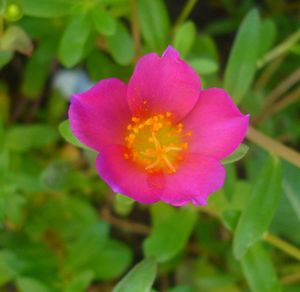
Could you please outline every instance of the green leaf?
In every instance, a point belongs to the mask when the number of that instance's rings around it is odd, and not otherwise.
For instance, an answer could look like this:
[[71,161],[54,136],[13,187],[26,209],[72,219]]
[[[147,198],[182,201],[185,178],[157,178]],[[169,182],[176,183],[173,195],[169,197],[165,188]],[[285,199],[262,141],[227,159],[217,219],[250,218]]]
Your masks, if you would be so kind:
[[63,16],[71,13],[73,7],[76,2],[77,1],[69,0],[53,0],[49,1],[31,0],[19,0],[19,2],[23,10],[24,14],[37,17],[51,17],[49,18]]
[[49,126],[41,124],[37,124],[33,125],[21,125],[12,127],[7,133],[5,141],[5,147],[13,151],[18,152],[23,152],[27,151],[31,149],[37,149],[55,142],[58,138],[58,134],[56,130]]
[[71,130],[69,120],[66,120],[61,123],[60,122],[59,128],[58,128],[61,135],[66,141],[75,146],[78,147],[85,149],[91,150],[91,149],[80,142],[74,135]]
[[281,170],[281,165],[279,159],[275,157],[270,157],[265,163],[262,170],[255,183],[249,201],[244,210],[239,220],[235,233],[233,243],[233,251],[236,258],[241,258],[246,252],[249,247],[261,239],[265,231],[267,230],[275,212],[281,195],[281,179],[282,175]]
[[134,57],[134,47],[132,38],[127,29],[124,25],[119,22],[117,26],[117,28],[115,34],[111,36],[107,36],[107,45],[111,54],[113,58],[118,64],[123,65],[129,65],[132,61]]
[[277,34],[277,30],[275,22],[271,19],[266,19],[261,22],[260,32],[259,53],[259,57],[261,57],[271,49],[275,41]]
[[258,11],[256,9],[252,9],[245,17],[242,22],[239,29],[232,48],[230,54],[229,60],[226,67],[224,79],[224,84],[225,88],[231,95],[236,102],[240,101],[240,100],[249,89],[254,78],[256,67],[256,63],[259,55],[260,45],[260,20]]
[[245,145],[246,144],[241,144],[234,152],[222,160],[221,162],[223,165],[226,164],[232,163],[237,161],[243,158],[247,153],[249,149],[249,146]]
[[250,287],[252,292],[280,292],[281,290],[280,284],[277,278],[274,268],[270,259],[268,255],[264,249],[261,243],[256,243],[255,245],[251,246],[245,255],[241,260],[242,269],[245,276]]
[[218,63],[214,60],[209,58],[204,57],[202,58],[199,57],[198,59],[197,57],[189,60],[188,62],[195,70],[198,74],[203,75],[208,75],[216,73],[219,69]]
[[299,172],[299,168],[289,163],[284,162],[283,166],[283,170],[284,175],[282,187],[283,189],[283,195],[279,204],[279,206],[272,222],[271,231],[284,237],[296,244],[300,245],[300,233],[294,231],[300,229],[300,195],[299,191],[300,187]]
[[149,292],[153,284],[157,271],[157,264],[153,258],[147,258],[142,261],[136,265],[134,267],[117,285],[113,290],[113,292]]
[[19,269],[19,261],[15,254],[8,250],[1,250],[0,253],[0,286],[1,286],[7,283],[12,280],[17,276]]
[[92,226],[84,231],[80,236],[80,238],[71,245],[70,253],[67,258],[66,267],[67,270],[73,272],[80,272],[84,270],[92,271],[96,280],[111,280],[121,275],[128,267],[132,258],[131,250],[126,245],[121,242],[107,238],[107,225],[102,222]]
[[193,22],[192,21],[188,21],[184,23],[178,28],[178,29],[175,34],[173,44],[175,49],[177,49],[180,53],[182,57],[185,57],[188,53],[192,46],[194,42],[196,34],[196,28]]
[[162,52],[167,46],[168,42],[167,40],[170,28],[170,22],[167,11],[164,1],[160,0],[138,0],[138,9],[139,19],[141,30],[142,35],[144,39],[150,50],[155,51]]
[[77,14],[72,16],[63,34],[59,45],[58,56],[63,65],[67,67],[71,67],[79,63],[83,56],[85,45],[88,39],[90,33],[91,27],[91,23],[89,19],[86,14]]
[[144,252],[146,256],[153,256],[160,262],[168,261],[182,250],[187,242],[192,231],[196,220],[197,215],[195,210],[191,208],[176,209],[164,204],[156,204],[151,207],[153,226],[150,236],[144,241],[143,246]]
[[13,51],[0,51],[0,69],[4,67],[4,66],[10,62],[13,57]]
[[66,287],[64,288],[63,292],[83,292],[87,291],[88,287],[92,281],[94,276],[94,273],[91,271],[86,271],[74,276],[71,281],[67,283]]
[[36,49],[26,65],[24,74],[24,78],[22,86],[22,90],[23,94],[29,97],[34,98],[38,97],[41,93],[44,88],[47,78],[48,78],[51,65],[52,57],[54,56],[56,48],[56,41],[53,39],[47,39],[40,43],[39,47]]
[[117,22],[115,18],[110,15],[107,11],[98,8],[94,8],[92,12],[92,15],[95,27],[98,32],[106,36],[108,36],[113,35],[116,31],[117,26]]
[[114,211],[118,214],[122,216],[124,216],[128,215],[131,211],[134,205],[134,200],[126,196],[119,194],[117,194],[113,203]]
[[23,54],[27,55],[31,55],[33,48],[33,46],[31,40],[29,36],[21,27],[17,26],[10,26],[3,34],[1,37],[0,47],[0,51],[17,51]]
[[17,278],[17,285],[19,290],[17,291],[24,292],[32,291],[37,292],[50,292],[54,290],[52,289],[51,289],[44,284],[44,283],[36,279],[28,277],[21,277]]

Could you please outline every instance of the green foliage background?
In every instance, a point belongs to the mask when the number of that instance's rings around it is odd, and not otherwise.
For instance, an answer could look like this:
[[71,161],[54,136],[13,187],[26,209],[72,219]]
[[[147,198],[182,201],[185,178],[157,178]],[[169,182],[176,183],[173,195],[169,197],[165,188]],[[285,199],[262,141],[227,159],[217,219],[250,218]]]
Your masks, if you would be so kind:
[[[218,292],[255,291],[259,292],[300,291],[300,152],[299,98],[300,94],[299,82],[300,36],[299,1],[277,1],[232,0],[199,1],[127,0],[0,0],[0,268],[0,291],[43,292],[71,292],[92,291],[139,292],[150,291],[189,292],[197,291]],[[251,113],[251,124],[245,144],[223,162],[228,170],[225,186],[210,198],[208,206],[201,208],[190,206],[175,208],[161,203],[148,206],[137,204],[120,194],[114,195],[97,175],[94,165],[95,153],[85,147],[71,134],[67,119],[68,100],[62,91],[53,86],[53,82],[61,68],[82,68],[92,82],[112,76],[128,81],[137,59],[151,50],[161,54],[168,44],[172,44],[186,61],[199,73],[204,87],[225,87],[244,113]]]

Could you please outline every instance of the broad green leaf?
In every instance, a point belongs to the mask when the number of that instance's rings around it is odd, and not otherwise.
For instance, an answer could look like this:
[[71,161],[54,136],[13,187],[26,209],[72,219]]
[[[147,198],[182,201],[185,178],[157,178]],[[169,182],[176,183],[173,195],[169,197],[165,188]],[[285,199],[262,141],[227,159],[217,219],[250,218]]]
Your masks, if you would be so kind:
[[113,35],[116,31],[117,26],[117,22],[115,18],[111,16],[108,12],[99,8],[95,8],[92,12],[93,22],[94,20],[94,25],[97,31],[102,34],[108,36]]
[[275,22],[271,19],[266,19],[261,22],[260,32],[259,53],[259,57],[261,57],[269,51],[272,47],[275,41],[277,34],[277,30]]
[[182,250],[187,242],[192,231],[196,220],[197,215],[195,209],[188,208],[176,209],[163,204],[156,204],[151,207],[153,227],[152,231],[149,237],[144,241],[143,246],[144,252],[146,256],[153,256],[160,262],[168,261]]
[[175,49],[177,49],[180,53],[182,57],[185,57],[188,53],[192,46],[195,39],[196,33],[196,28],[193,22],[192,21],[188,21],[184,23],[178,28],[178,29],[175,34],[173,44]]
[[198,74],[203,75],[209,75],[217,72],[219,69],[218,63],[214,60],[209,58],[193,58],[188,61],[188,62],[195,70]]
[[86,149],[91,150],[91,149],[83,144],[76,138],[72,132],[70,127],[70,123],[69,120],[64,120],[59,126],[59,128],[58,128],[61,135],[66,141],[75,146]]
[[63,34],[59,45],[58,56],[63,65],[67,67],[71,67],[75,65],[80,62],[80,61],[83,56],[85,45],[88,39],[90,33],[91,27],[91,21],[85,13],[73,15],[68,24]]
[[37,49],[36,49],[26,65],[24,73],[24,78],[22,86],[22,91],[27,97],[35,98],[39,96],[44,88],[45,83],[49,74],[52,58],[54,55],[56,48],[56,41],[52,39],[42,41]]
[[251,291],[256,292],[280,292],[281,290],[280,284],[269,256],[264,249],[263,245],[260,243],[256,243],[250,247],[246,254],[241,260],[241,264],[243,272],[251,289]]
[[153,284],[157,271],[157,264],[153,258],[147,258],[142,261],[136,265],[134,267],[117,285],[113,290],[113,292],[149,292]]
[[5,140],[5,147],[13,151],[18,152],[23,152],[27,151],[31,149],[37,149],[50,144],[56,141],[58,137],[57,131],[53,128],[47,125],[39,124],[33,125],[21,125],[12,127],[7,133]]
[[107,45],[113,58],[118,64],[123,65],[129,65],[132,61],[134,57],[134,47],[132,38],[127,29],[123,24],[119,23],[118,22],[115,34],[110,36],[107,36]]
[[256,62],[259,56],[260,44],[260,19],[258,11],[256,9],[252,9],[245,17],[242,22],[239,29],[230,53],[229,59],[226,67],[224,79],[224,84],[225,88],[237,103],[249,89],[254,78],[256,67]]
[[33,0],[19,0],[21,6],[24,13],[25,14],[32,16],[39,17],[57,17],[66,15],[72,12],[72,9],[76,1],[72,0],[53,0],[49,1]]
[[233,251],[236,258],[241,258],[246,253],[247,249],[262,238],[263,234],[268,228],[272,220],[278,204],[281,194],[281,177],[282,179],[280,159],[271,156],[265,163],[260,174],[257,178],[252,190],[251,196],[239,220],[235,233],[233,243]]
[[19,290],[17,291],[24,292],[32,291],[37,292],[54,292],[54,290],[48,287],[42,282],[36,279],[28,277],[19,277],[16,282]]
[[222,160],[221,162],[223,165],[226,164],[232,163],[237,161],[243,158],[247,153],[249,149],[249,146],[245,145],[246,144],[241,144],[234,152]]
[[26,55],[30,55],[32,52],[33,46],[30,38],[28,35],[21,27],[17,26],[10,26],[3,34],[1,37],[0,46],[0,51],[17,51],[21,53]]
[[154,51],[161,52],[166,48],[168,43],[167,39],[170,28],[170,22],[166,8],[163,0],[138,0],[138,9],[139,19],[141,30],[142,35],[144,39],[150,50]]

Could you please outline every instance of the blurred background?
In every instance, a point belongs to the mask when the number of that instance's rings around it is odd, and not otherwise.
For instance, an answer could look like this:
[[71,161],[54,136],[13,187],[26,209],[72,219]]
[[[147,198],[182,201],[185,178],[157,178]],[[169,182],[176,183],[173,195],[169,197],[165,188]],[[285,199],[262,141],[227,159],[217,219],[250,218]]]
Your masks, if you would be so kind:
[[[0,0],[0,291],[42,292],[121,291],[129,292],[160,291],[177,292],[300,291],[300,31],[300,1],[213,0],[209,1],[131,0]],[[115,76],[127,82],[139,57],[148,52],[162,53],[169,43],[173,45],[200,76],[204,87],[223,87],[228,91],[244,113],[251,113],[251,126],[244,146],[226,160],[227,179],[223,188],[210,197],[208,206],[199,208],[191,206],[175,208],[161,203],[149,206],[138,204],[119,194],[114,194],[98,176],[94,165],[96,154],[79,143],[70,131],[67,113],[71,93],[84,91],[101,79]]]

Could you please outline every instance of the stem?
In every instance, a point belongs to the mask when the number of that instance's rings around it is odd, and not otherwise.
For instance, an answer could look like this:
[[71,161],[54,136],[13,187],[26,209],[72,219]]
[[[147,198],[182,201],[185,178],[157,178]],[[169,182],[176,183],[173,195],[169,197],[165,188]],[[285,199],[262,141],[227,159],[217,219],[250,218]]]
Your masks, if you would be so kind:
[[265,99],[265,103],[263,107],[265,108],[269,107],[271,103],[272,103],[281,95],[286,91],[289,89],[296,83],[300,80],[300,69],[297,69],[278,85]]
[[262,67],[274,59],[278,57],[289,50],[300,38],[300,29],[299,29],[289,37],[287,39],[277,46],[272,50],[262,57],[257,63],[257,68],[261,68]]
[[269,233],[265,233],[264,236],[264,240],[270,243],[274,246],[300,261],[300,249],[292,245],[276,236]]
[[270,152],[286,160],[292,164],[298,167],[300,167],[300,153],[284,145],[284,144],[280,143],[264,134],[250,126],[249,126],[247,135],[248,139],[269,152]]
[[175,31],[177,27],[181,25],[189,15],[193,9],[196,4],[198,0],[187,0],[187,1],[183,9],[176,22],[174,26],[174,31]]
[[281,283],[287,285],[295,283],[300,281],[300,273],[298,272],[296,273],[282,277],[281,279]]
[[130,0],[131,18],[131,26],[133,37],[135,48],[135,60],[136,62],[139,58],[141,54],[141,39],[139,25],[138,13],[137,4],[137,0]]
[[266,87],[266,85],[282,63],[286,56],[287,55],[283,55],[273,62],[269,64],[268,65],[261,74],[256,82],[255,86],[255,90],[259,90],[265,87]]
[[285,96],[277,102],[271,106],[270,107],[265,113],[260,120],[260,122],[266,118],[267,117],[284,109],[293,103],[299,100],[300,98],[300,86],[297,86],[292,92]]

